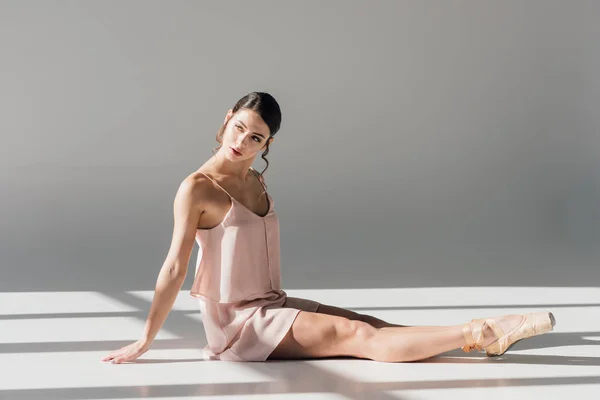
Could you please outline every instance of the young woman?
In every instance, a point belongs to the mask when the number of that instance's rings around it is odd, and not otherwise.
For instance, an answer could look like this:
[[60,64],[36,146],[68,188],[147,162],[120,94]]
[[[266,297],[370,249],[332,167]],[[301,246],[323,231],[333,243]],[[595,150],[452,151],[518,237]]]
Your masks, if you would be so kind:
[[204,349],[207,359],[235,361],[264,361],[268,359],[294,359],[345,356],[389,362],[404,362],[424,359],[454,349],[485,351],[488,356],[501,355],[516,341],[553,330],[555,322],[551,312],[543,312],[478,319],[457,326],[406,326],[392,324],[371,316],[301,298],[290,297],[281,289],[279,225],[272,197],[267,193],[263,175],[250,167],[259,153],[268,165],[267,155],[281,124],[281,111],[275,99],[266,92],[253,92],[241,98],[228,112],[216,138],[220,145],[216,154],[182,182],[174,198],[174,226],[172,243],[158,277],[155,293],[142,338],[105,356],[100,360],[118,363],[134,360],[147,351],[171,309],[186,276],[188,263],[195,239],[199,246],[195,277],[190,294],[198,299],[208,344]]

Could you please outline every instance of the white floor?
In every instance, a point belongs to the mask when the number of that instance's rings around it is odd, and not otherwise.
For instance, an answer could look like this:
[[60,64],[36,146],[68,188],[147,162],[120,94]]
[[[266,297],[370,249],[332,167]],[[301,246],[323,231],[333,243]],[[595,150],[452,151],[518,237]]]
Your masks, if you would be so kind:
[[545,310],[553,311],[557,322],[554,332],[519,342],[501,358],[488,358],[482,353],[454,350],[429,359],[410,363],[386,363],[347,358],[295,361],[270,361],[262,363],[242,363],[202,360],[202,348],[206,343],[197,303],[185,290],[181,292],[173,310],[149,351],[133,363],[121,364],[101,363],[100,357],[139,338],[153,295],[153,291],[117,293],[70,292],[0,293],[0,399],[137,399],[147,397],[165,399],[198,399],[208,397],[222,399],[450,399],[567,399],[599,399],[600,393],[600,288],[490,288],[355,289],[343,290],[285,290],[290,296],[310,298],[322,303],[350,309],[400,324],[415,325],[451,325],[463,323],[473,318]]

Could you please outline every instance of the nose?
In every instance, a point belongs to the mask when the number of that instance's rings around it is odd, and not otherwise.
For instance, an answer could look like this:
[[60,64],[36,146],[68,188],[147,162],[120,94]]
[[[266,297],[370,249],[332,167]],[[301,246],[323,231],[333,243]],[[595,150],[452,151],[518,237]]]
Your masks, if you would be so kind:
[[240,136],[236,141],[236,147],[240,149],[242,149],[243,144],[245,139],[245,136]]

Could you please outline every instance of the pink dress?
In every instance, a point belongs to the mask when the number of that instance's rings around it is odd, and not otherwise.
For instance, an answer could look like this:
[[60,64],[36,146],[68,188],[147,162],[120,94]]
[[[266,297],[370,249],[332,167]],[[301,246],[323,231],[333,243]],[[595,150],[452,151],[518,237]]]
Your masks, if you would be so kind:
[[[203,349],[206,359],[229,361],[265,361],[286,334],[301,310],[315,312],[320,304],[316,301],[288,296],[281,288],[279,220],[274,209],[274,201],[265,190],[269,204],[267,213],[263,216],[257,215],[234,198],[214,179],[203,174],[231,197],[231,207],[221,223],[210,229],[197,229],[196,240],[199,246],[195,276],[190,295],[199,299],[201,315],[208,344]],[[251,167],[252,172],[258,177],[258,173]]]

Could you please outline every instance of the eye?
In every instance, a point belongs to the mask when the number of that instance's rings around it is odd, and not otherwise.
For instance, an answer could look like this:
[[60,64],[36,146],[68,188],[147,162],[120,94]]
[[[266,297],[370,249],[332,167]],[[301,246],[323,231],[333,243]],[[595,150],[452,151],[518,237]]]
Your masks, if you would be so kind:
[[[256,140],[255,141],[259,143],[260,141],[261,143],[261,139],[257,136],[255,136],[252,138]],[[234,125],[241,131],[243,131],[242,127],[239,125]]]

